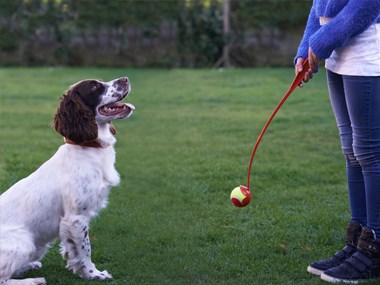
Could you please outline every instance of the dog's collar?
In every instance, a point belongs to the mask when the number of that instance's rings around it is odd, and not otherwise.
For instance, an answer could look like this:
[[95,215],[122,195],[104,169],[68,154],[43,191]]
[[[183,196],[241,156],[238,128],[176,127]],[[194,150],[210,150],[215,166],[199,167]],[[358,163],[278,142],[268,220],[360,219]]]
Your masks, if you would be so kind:
[[65,143],[67,144],[78,145],[84,147],[101,148],[102,148],[102,145],[97,141],[92,141],[81,144],[78,144],[71,140],[66,138],[64,138]]

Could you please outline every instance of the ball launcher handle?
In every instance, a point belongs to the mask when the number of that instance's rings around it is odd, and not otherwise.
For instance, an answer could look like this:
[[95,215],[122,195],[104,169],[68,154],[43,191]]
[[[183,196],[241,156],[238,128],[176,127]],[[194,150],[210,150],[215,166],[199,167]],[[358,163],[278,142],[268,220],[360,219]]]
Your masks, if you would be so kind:
[[303,67],[301,71],[297,73],[290,87],[274,110],[266,123],[263,128],[256,142],[251,155],[249,163],[247,179],[247,186],[249,192],[250,190],[250,179],[253,161],[258,147],[269,125],[283,104],[296,88],[302,81],[305,75],[308,71],[310,67],[308,59],[304,59],[306,60],[303,63]]

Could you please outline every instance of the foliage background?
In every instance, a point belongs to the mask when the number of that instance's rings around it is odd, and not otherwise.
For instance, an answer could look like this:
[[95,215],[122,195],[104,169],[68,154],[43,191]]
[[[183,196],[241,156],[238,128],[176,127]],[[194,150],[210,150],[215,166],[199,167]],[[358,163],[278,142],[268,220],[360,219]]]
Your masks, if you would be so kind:
[[63,66],[118,66],[159,67],[212,67],[222,55],[223,46],[227,41],[232,43],[231,56],[234,66],[267,66],[290,65],[302,33],[312,0],[232,0],[230,17],[232,32],[227,39],[223,34],[223,0],[163,0],[159,1],[135,0],[20,0],[11,1],[0,0],[0,66],[12,66],[16,65],[29,66]]

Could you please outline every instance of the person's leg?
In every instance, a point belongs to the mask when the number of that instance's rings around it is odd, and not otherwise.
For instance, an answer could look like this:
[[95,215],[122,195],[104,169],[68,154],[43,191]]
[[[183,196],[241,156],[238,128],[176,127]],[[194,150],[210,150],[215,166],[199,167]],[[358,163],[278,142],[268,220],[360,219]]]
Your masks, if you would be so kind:
[[366,196],[367,226],[374,230],[377,239],[380,243],[380,77],[370,77],[344,76],[344,84],[347,100],[347,104],[352,124],[353,134],[353,147],[356,159],[359,161],[363,172]]
[[367,221],[365,185],[361,167],[357,159],[355,158],[353,148],[353,138],[351,120],[348,109],[347,94],[347,88],[344,86],[343,77],[339,75],[327,70],[327,79],[330,98],[339,131],[342,147],[342,149],[346,159],[346,173],[348,190],[351,213],[351,220],[358,222],[362,225],[366,225]]
[[362,168],[363,172],[366,196],[367,222],[366,226],[363,226],[360,238],[357,246],[357,250],[353,255],[338,266],[327,270],[322,273],[321,279],[333,283],[339,282],[354,283],[364,280],[376,278],[380,278],[380,77],[343,76],[344,87],[346,95],[347,105],[351,120],[353,132],[353,148],[356,158],[359,162]]
[[339,131],[343,152],[346,158],[346,173],[351,212],[351,220],[348,225],[347,230],[346,245],[343,249],[336,252],[331,258],[317,261],[308,266],[307,270],[310,274],[321,275],[324,271],[337,266],[350,257],[356,252],[357,243],[362,229],[362,224],[366,225],[366,207],[364,181],[361,167],[354,155],[352,145],[352,132],[351,123],[348,111],[344,86],[342,76],[331,72],[327,70],[327,77],[330,99],[336,119],[337,124]]

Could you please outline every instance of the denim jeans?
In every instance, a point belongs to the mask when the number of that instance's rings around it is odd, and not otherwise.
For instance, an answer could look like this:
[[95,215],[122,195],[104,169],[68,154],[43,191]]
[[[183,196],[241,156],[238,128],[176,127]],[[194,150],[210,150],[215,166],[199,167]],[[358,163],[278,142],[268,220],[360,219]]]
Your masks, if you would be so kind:
[[374,230],[378,240],[380,240],[380,76],[375,77],[365,76],[353,76],[339,75],[327,70],[327,78],[330,98],[339,131],[343,152],[346,158],[346,171],[351,213],[351,219],[356,221]]

